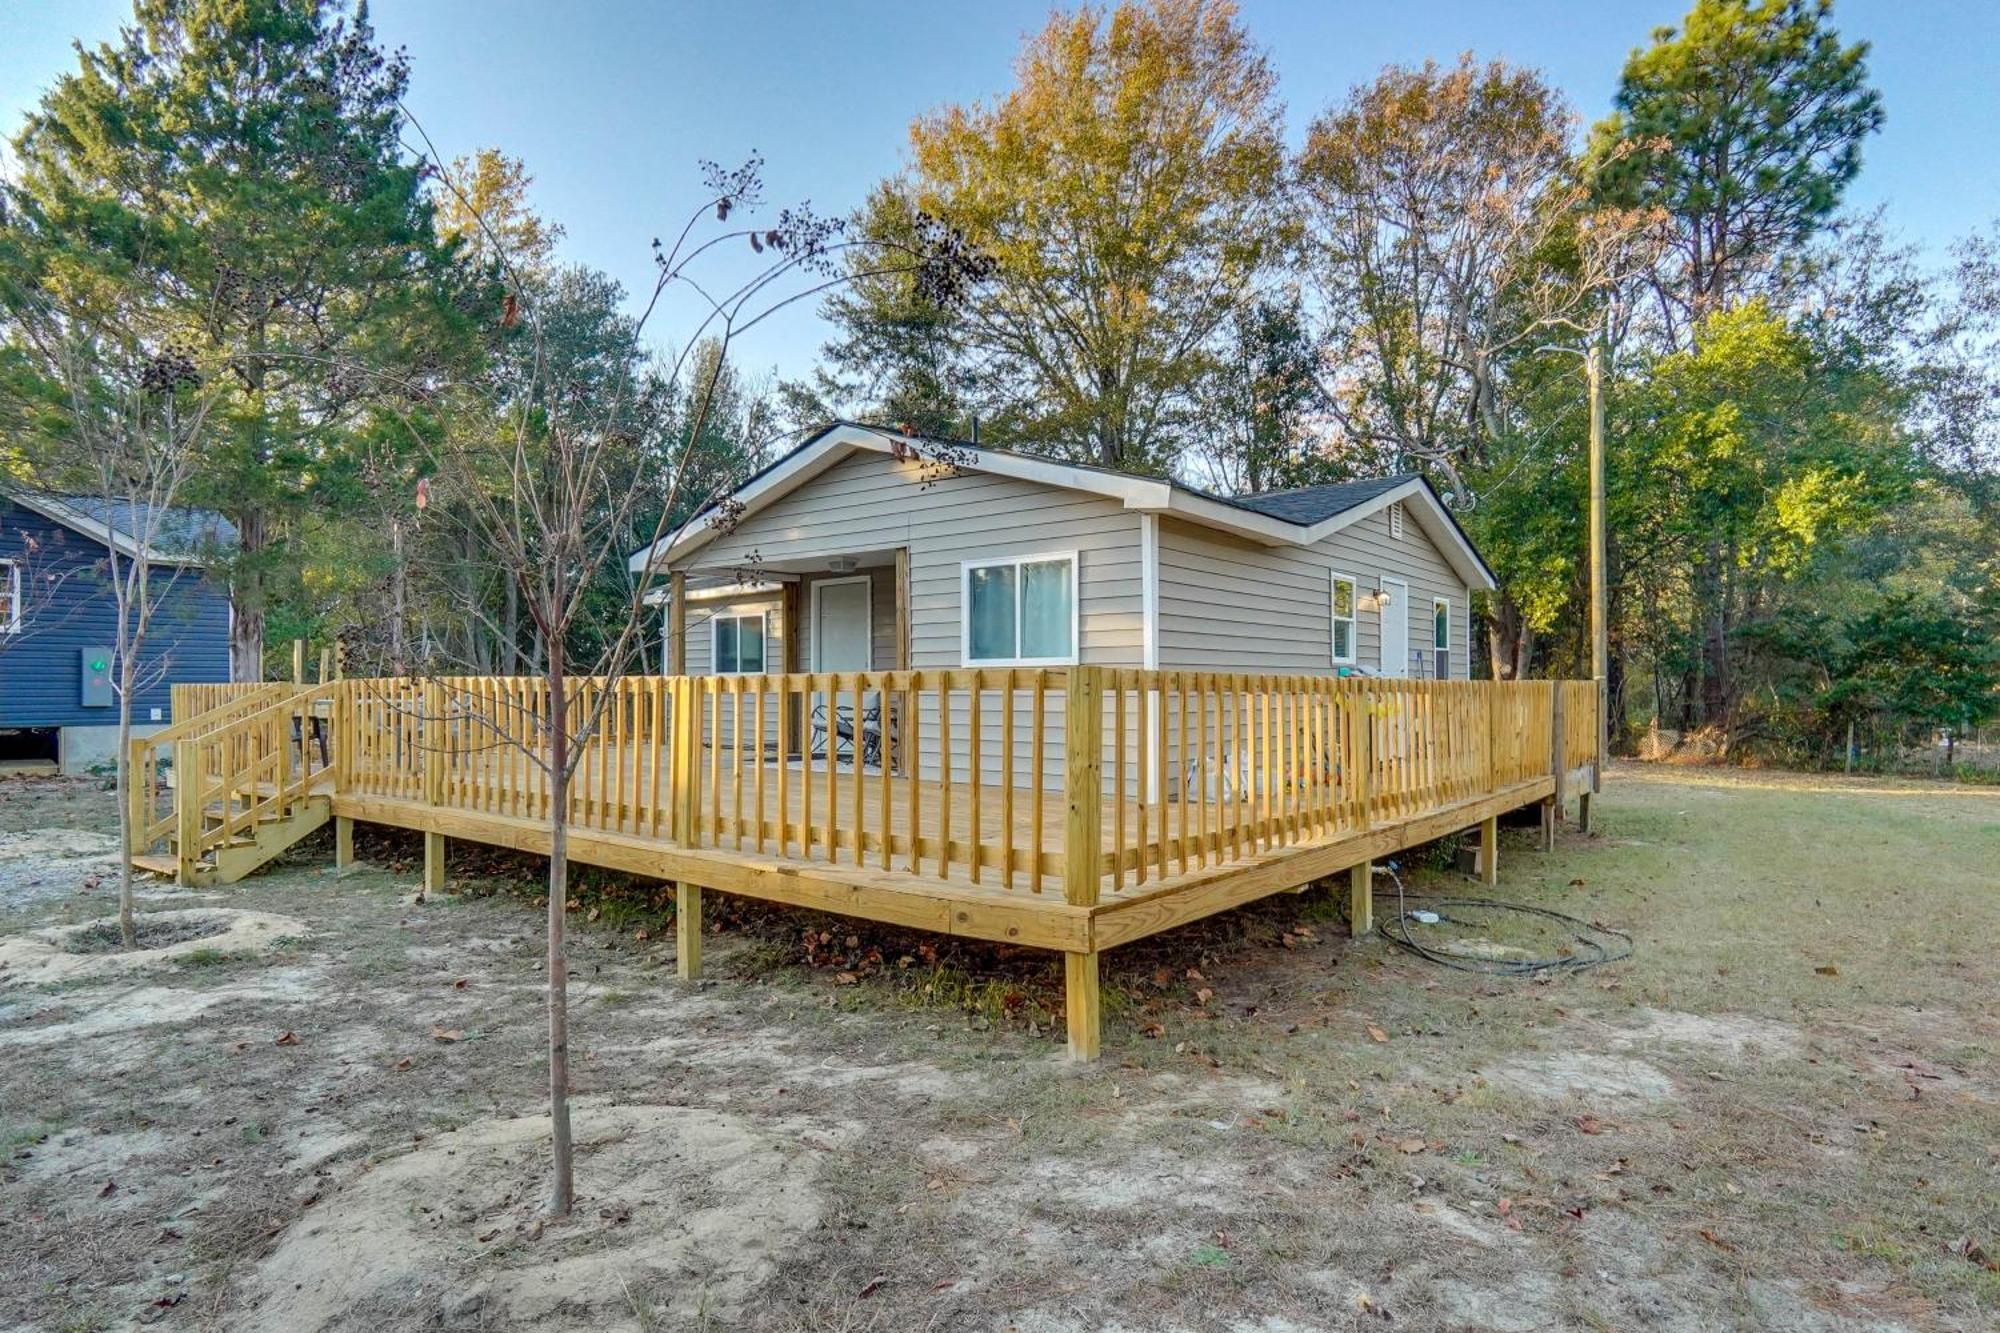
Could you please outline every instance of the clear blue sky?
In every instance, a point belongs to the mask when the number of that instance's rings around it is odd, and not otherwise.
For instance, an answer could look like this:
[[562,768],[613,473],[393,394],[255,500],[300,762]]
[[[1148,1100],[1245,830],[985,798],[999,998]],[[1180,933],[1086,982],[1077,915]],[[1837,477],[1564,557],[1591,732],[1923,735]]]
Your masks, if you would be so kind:
[[[1041,25],[1050,7],[1041,1],[673,0],[602,0],[584,5],[532,0],[375,0],[372,16],[384,41],[407,48],[414,65],[411,106],[446,155],[494,145],[528,162],[538,209],[566,226],[565,257],[610,271],[633,290],[650,282],[648,242],[686,209],[701,156],[730,162],[761,149],[773,204],[808,198],[822,212],[845,212],[901,160],[910,119],[932,106],[1003,92],[1022,36]],[[1275,60],[1295,136],[1316,111],[1387,64],[1451,58],[1464,50],[1543,68],[1588,122],[1605,113],[1625,54],[1685,11],[1686,0],[1392,0],[1242,0],[1245,22]],[[1872,42],[1871,72],[1887,103],[1887,128],[1866,146],[1864,173],[1849,198],[1859,206],[1886,205],[1890,227],[1937,258],[1950,241],[2000,218],[1999,0],[1836,0],[1836,22],[1844,36]],[[10,138],[22,113],[74,59],[70,41],[106,39],[129,12],[129,0],[0,0],[0,120]],[[816,318],[804,308],[769,324],[741,348],[746,367],[804,373],[823,334]],[[673,342],[674,321],[656,329]]]

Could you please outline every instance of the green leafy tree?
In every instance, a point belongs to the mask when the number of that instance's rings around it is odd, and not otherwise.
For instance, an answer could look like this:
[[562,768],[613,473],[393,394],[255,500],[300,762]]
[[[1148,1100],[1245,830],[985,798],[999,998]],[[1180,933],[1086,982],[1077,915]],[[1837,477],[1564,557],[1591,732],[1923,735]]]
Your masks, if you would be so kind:
[[[1081,461],[1146,472],[1166,469],[1197,434],[1201,402],[1230,322],[1279,259],[1290,232],[1275,74],[1239,24],[1233,5],[1216,0],[1158,0],[1056,14],[1020,55],[1015,88],[996,103],[946,107],[912,126],[910,166],[879,193],[861,222],[864,234],[946,223],[991,261],[991,277],[963,309],[940,321],[902,286],[858,284],[829,308],[867,381],[895,390],[884,405],[906,404],[912,417],[935,419],[976,413],[998,439]],[[877,351],[865,343],[871,329],[895,332]]]
[[420,168],[401,153],[399,103],[409,78],[406,63],[378,48],[364,13],[320,0],[137,0],[132,23],[112,42],[79,52],[79,68],[55,82],[16,140],[20,206],[92,264],[141,266],[163,306],[175,309],[181,340],[230,349],[229,395],[212,415],[188,496],[226,512],[242,536],[231,574],[234,672],[242,678],[261,674],[265,618],[272,594],[296,558],[289,539],[313,501],[315,480],[369,406],[390,398],[404,412],[417,412],[453,358],[467,353],[460,266],[435,235]]
[[1690,349],[1661,356],[1619,405],[1621,448],[1612,454],[1611,523],[1620,531],[1656,671],[1680,676],[1676,689],[1655,689],[1663,705],[1671,692],[1683,727],[1715,726],[1726,750],[1744,684],[1733,650],[1742,628],[1772,614],[1782,589],[1810,583],[1909,488],[1912,458],[1899,424],[1903,404],[1892,384],[1866,366],[1844,363],[1757,301],[1705,318]]
[[1679,28],[1659,28],[1650,47],[1634,51],[1624,67],[1613,114],[1594,131],[1595,180],[1602,199],[1625,206],[1659,207],[1672,219],[1674,265],[1656,284],[1664,320],[1676,334],[1690,332],[1704,315],[1727,307],[1750,290],[1753,277],[1809,237],[1832,215],[1861,166],[1861,143],[1883,123],[1882,99],[1867,83],[1866,43],[1844,44],[1831,24],[1832,0],[1698,0]]

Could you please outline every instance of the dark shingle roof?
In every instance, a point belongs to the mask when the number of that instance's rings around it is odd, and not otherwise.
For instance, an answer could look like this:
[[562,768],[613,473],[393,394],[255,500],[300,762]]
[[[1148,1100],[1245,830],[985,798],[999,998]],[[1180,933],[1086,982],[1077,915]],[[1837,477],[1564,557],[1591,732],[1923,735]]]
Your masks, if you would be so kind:
[[1314,524],[1362,504],[1418,478],[1416,473],[1403,473],[1398,475],[1231,497],[1228,502],[1285,521],[1302,525]]
[[[159,513],[153,527],[151,548],[160,556],[182,558],[235,549],[239,533],[223,515],[211,510],[173,505]],[[137,534],[147,526],[147,507],[120,500],[108,500],[99,496],[75,495],[61,497],[60,503],[85,518],[108,527],[130,541],[137,541]]]

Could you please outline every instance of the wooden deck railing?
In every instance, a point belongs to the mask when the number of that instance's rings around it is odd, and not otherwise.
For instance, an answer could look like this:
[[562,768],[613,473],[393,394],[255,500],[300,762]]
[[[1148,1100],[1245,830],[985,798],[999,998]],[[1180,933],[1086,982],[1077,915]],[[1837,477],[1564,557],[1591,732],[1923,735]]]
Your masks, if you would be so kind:
[[[249,691],[219,707],[133,741],[130,800],[133,853],[146,853],[171,839],[180,862],[186,867],[217,846],[254,835],[259,822],[288,812],[296,803],[316,794],[329,794],[334,777],[333,740],[339,684],[331,683],[306,688],[284,685],[275,704]],[[161,756],[170,756],[171,799],[162,810]]]
[[[1153,671],[1084,667],[574,680],[567,708],[573,733],[593,717],[567,796],[573,826],[697,847],[961,882],[1086,906],[1178,876],[1419,817],[1596,763],[1598,690],[1592,681],[1486,683]],[[237,808],[309,781],[325,791],[518,819],[546,820],[552,788],[542,767],[551,704],[541,677],[346,680],[285,691],[277,706],[247,695],[146,741],[144,776],[167,746],[199,776],[178,794],[230,814],[204,838],[229,837]],[[162,816],[150,776],[134,793],[135,843],[148,847],[188,818],[184,808]]]
[[1448,682],[1117,670],[1102,672],[1107,698],[1099,738],[1111,840],[1100,869],[1114,891],[1236,859],[1393,822],[1551,775],[1556,692],[1579,684],[1595,698],[1590,682]]
[[175,683],[170,686],[170,722],[175,725],[191,722],[231,705],[276,702],[299,687],[287,682],[209,682],[205,683]]

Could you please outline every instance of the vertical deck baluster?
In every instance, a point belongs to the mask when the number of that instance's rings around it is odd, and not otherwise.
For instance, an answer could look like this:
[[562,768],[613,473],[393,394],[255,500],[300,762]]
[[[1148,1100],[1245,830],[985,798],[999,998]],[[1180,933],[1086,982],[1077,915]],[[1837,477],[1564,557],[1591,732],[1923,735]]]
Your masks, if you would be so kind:
[[1029,851],[1029,871],[1031,892],[1038,894],[1042,891],[1042,863],[1045,802],[1044,796],[1045,700],[1049,673],[1044,669],[1036,669],[1032,678],[1031,787],[1031,831]]
[[937,873],[939,878],[947,878],[949,869],[952,817],[954,760],[951,745],[952,693],[955,687],[955,674],[949,670],[940,673],[938,686],[940,799]]
[[1017,672],[1011,667],[1004,672],[1002,691],[1002,754],[1001,789],[1002,793],[1003,877],[1004,887],[1011,892],[1014,886],[1016,863],[1014,813],[1015,802],[1014,787],[1014,749],[1018,729],[1015,714],[1015,689]]
[[1112,793],[1114,802],[1112,857],[1112,886],[1114,894],[1123,888],[1126,820],[1126,791],[1125,680],[1121,672],[1111,675],[1113,703],[1114,748]]
[[974,885],[981,883],[983,834],[982,821],[982,777],[983,761],[982,724],[984,673],[977,668],[970,672],[970,708],[968,734],[969,766],[968,772],[969,794],[969,876]]

